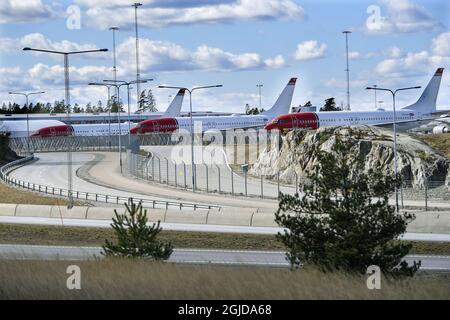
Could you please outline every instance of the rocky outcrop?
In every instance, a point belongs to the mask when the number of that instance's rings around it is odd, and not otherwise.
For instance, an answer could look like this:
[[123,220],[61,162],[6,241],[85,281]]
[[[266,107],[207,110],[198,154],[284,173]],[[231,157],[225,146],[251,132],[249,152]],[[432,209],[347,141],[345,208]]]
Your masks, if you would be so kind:
[[[282,137],[282,142],[280,150],[274,148],[264,150],[248,173],[259,176],[260,175],[274,176],[280,173],[280,181],[288,183],[295,183],[296,173],[301,180],[311,171],[317,161],[316,157],[309,152],[314,146],[319,145],[321,150],[330,151],[335,141],[335,136],[338,134],[353,142],[353,147],[348,151],[355,157],[362,157],[365,161],[365,170],[372,168],[380,168],[385,172],[394,174],[394,153],[392,132],[384,129],[366,126],[356,127],[325,127],[314,131],[300,130],[295,130]],[[438,182],[437,184],[450,186],[450,161],[436,152],[426,144],[405,134],[398,134],[397,141],[397,151],[398,169],[407,183],[416,188],[423,188],[425,176],[430,181]]]

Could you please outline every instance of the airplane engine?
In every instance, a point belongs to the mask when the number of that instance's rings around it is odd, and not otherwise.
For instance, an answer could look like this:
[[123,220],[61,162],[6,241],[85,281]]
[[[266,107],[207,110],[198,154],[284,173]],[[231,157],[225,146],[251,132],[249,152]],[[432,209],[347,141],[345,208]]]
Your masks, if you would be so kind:
[[436,134],[449,133],[450,132],[448,127],[444,125],[442,125],[434,127],[432,131],[434,133],[432,134]]

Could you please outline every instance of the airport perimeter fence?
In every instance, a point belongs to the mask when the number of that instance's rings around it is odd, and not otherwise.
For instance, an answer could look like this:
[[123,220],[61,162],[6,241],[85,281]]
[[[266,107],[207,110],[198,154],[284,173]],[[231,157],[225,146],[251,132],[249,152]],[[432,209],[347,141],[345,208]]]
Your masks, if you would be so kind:
[[[135,135],[87,136],[64,136],[42,137],[29,137],[9,138],[9,147],[17,153],[21,154],[41,152],[45,152],[66,151],[70,149],[72,151],[118,151],[121,144],[122,150],[139,148],[139,146],[167,146],[181,144],[189,144],[192,136],[188,133],[169,134],[163,133],[153,133],[142,135]],[[211,143],[216,143],[220,145],[260,145],[263,147],[268,144],[278,134],[269,134],[264,130],[255,131],[232,130],[226,133],[219,132],[198,134],[194,134],[194,140],[197,145],[207,145]]]
[[[193,167],[190,163],[183,162],[179,163],[172,161],[167,157],[159,156],[150,152],[146,156],[127,151],[128,173],[141,179],[181,189],[192,190],[194,179],[196,183],[195,191],[227,195],[266,199],[277,199],[280,193],[293,195],[302,191],[302,180],[295,172],[295,177],[291,183],[287,183],[280,179],[281,172],[274,175],[260,176],[249,175],[246,168],[240,170],[234,169],[227,164],[219,165],[198,164]],[[435,181],[424,179],[422,184],[406,180],[399,192],[399,205],[403,208],[413,207],[427,210],[434,207],[432,203],[447,203],[450,210],[450,181]]]
[[129,140],[127,135],[120,136],[120,144],[119,141],[119,135],[110,137],[106,136],[67,136],[53,137],[9,138],[9,147],[17,153],[19,154],[23,154],[43,152],[52,152],[67,151],[69,150],[73,152],[80,151],[119,151],[119,144],[124,151],[132,146],[138,146],[139,144],[137,137],[131,136]]
[[[203,210],[220,209],[220,206],[212,205],[183,202],[158,200],[135,198],[97,193],[96,193],[73,190],[71,192],[73,198],[80,200],[100,202],[111,204],[121,205],[131,199],[137,202],[142,202],[143,207],[157,209],[171,209],[175,208],[181,210]],[[61,188],[38,184],[33,183],[13,178],[8,175],[15,169],[31,161],[35,160],[35,156],[29,156],[9,163],[0,168],[0,177],[5,183],[31,191],[43,193],[50,195],[64,197],[69,197],[69,193],[68,189]]]

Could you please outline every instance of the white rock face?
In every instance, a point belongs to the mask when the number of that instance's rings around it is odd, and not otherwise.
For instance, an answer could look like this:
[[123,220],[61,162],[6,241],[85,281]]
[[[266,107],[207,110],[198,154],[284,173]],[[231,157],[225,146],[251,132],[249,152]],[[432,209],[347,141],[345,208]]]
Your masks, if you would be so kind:
[[[363,157],[365,161],[365,170],[372,168],[379,168],[390,174],[394,174],[394,157],[392,132],[387,130],[368,126],[358,126],[356,127],[327,127],[312,131],[302,130],[295,130],[288,133],[283,139],[281,149],[264,150],[259,156],[256,162],[248,172],[253,175],[261,175],[274,176],[280,171],[280,180],[287,183],[294,183],[297,172],[300,183],[312,169],[317,161],[316,157],[309,155],[313,145],[320,145],[321,150],[330,151],[335,141],[335,136],[338,134],[353,142],[353,147],[348,151],[355,157]],[[397,141],[397,151],[398,171],[409,184],[416,188],[423,188],[424,180],[427,175],[429,180],[444,185],[450,186],[450,161],[439,154],[427,145],[405,134],[398,134]]]

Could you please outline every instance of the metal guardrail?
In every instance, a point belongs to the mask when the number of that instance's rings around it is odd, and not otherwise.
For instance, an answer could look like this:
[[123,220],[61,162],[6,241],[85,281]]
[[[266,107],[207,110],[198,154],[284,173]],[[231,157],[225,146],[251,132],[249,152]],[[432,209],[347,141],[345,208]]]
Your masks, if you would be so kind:
[[[157,200],[153,200],[136,198],[110,195],[73,190],[72,191],[73,197],[80,200],[119,204],[123,202],[126,202],[131,199],[142,203],[143,206],[149,208],[159,208],[164,209],[177,208],[181,210],[189,208],[195,210],[201,210],[220,209],[220,206],[193,203]],[[29,156],[9,163],[0,168],[0,178],[8,184],[23,188],[32,191],[58,196],[68,196],[68,190],[66,189],[32,183],[13,178],[9,176],[9,173],[18,167],[36,158],[33,156]]]

